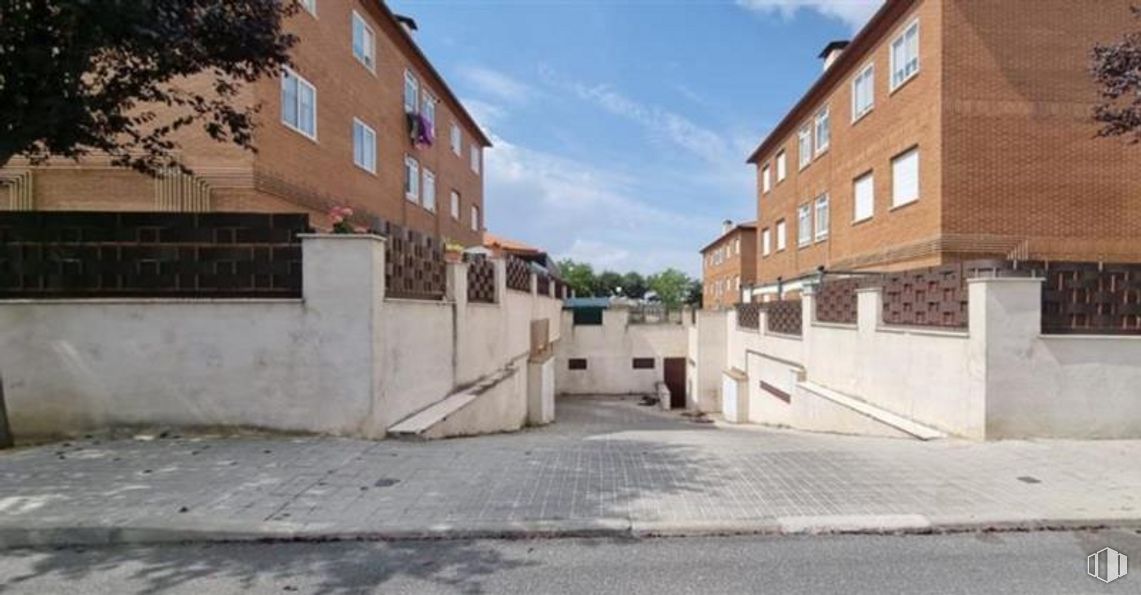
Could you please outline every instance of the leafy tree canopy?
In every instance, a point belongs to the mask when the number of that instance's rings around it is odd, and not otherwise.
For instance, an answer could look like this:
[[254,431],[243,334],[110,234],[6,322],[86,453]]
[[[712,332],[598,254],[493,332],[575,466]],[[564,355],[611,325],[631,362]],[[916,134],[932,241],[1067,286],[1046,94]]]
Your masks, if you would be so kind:
[[657,293],[661,300],[668,305],[675,306],[685,303],[693,303],[693,286],[697,287],[696,291],[697,299],[701,296],[701,281],[692,279],[680,271],[671,268],[646,278],[634,271],[623,274],[608,270],[596,274],[590,264],[564,259],[558,263],[564,279],[579,297],[603,297],[622,296],[641,300],[648,291],[652,290]]
[[[1102,125],[1098,136],[1109,137],[1124,136],[1132,143],[1141,142],[1141,30],[1128,34],[1117,43],[1105,45],[1099,44],[1093,49],[1092,75],[1100,87],[1102,102],[1095,107],[1094,119]],[[1141,20],[1141,7],[1132,7],[1133,15]]]

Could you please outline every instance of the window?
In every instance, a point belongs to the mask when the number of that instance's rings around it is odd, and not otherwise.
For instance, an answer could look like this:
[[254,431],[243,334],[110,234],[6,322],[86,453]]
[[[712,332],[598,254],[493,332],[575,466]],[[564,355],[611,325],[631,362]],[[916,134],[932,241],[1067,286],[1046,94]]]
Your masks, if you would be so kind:
[[806,125],[798,132],[799,168],[803,169],[811,162],[812,154],[812,132],[810,127]]
[[436,175],[426,167],[423,170],[422,203],[424,208],[431,211],[435,211],[436,197]]
[[472,231],[480,231],[480,215],[479,208],[473,205],[471,208],[471,227]]
[[587,370],[587,360],[583,358],[572,358],[568,360],[568,370]]
[[769,228],[765,228],[762,232],[762,250],[764,256],[768,256],[771,252],[771,232]]
[[317,0],[299,0],[299,4],[307,11],[315,16],[316,16],[317,6]]
[[370,70],[375,71],[375,32],[355,10],[352,14],[352,45],[353,55],[364,65]]
[[480,151],[477,145],[473,144],[470,149],[470,166],[472,171],[478,175],[480,172]]
[[777,164],[777,182],[779,183],[785,179],[787,174],[786,153],[782,150],[777,156],[776,160]]
[[415,113],[419,102],[419,82],[412,73],[406,70],[405,72],[404,95],[404,108],[406,113]]
[[734,252],[734,255],[739,255],[740,253],[740,240],[738,237],[734,242],[733,248]]
[[854,122],[872,110],[874,106],[874,64],[869,64],[856,76],[852,83],[852,121]]
[[453,190],[450,193],[450,211],[452,219],[460,220],[460,195],[457,191]]
[[376,136],[374,130],[359,120],[354,117],[353,124],[353,154],[354,164],[372,173],[376,174]]
[[767,165],[762,168],[762,193],[768,193],[771,189],[771,175],[770,167]]
[[815,130],[816,142],[815,153],[818,155],[827,150],[830,143],[830,115],[829,108],[826,107],[818,113],[815,118]]
[[787,243],[786,222],[783,220],[779,220],[776,225],[776,234],[777,252],[782,251],[786,249]]
[[312,139],[316,140],[316,92],[314,86],[290,69],[283,70],[281,86],[282,121],[285,125]]
[[428,128],[434,140],[436,131],[435,118],[435,114],[436,100],[425,90],[424,94],[422,113],[424,119],[428,124]]
[[874,177],[872,172],[870,172],[854,181],[854,222],[862,221],[871,218],[874,213]]
[[799,247],[803,247],[809,245],[812,239],[812,227],[811,210],[810,205],[806,204],[800,206],[797,211],[798,221],[798,234],[797,243]]
[[633,358],[632,363],[632,369],[655,369],[655,358]]
[[918,148],[913,148],[902,154],[892,160],[893,187],[892,206],[896,207],[916,201],[919,197],[919,171]]
[[451,148],[454,154],[458,156],[462,155],[462,138],[459,126],[453,122],[451,126],[450,134]]
[[829,233],[830,213],[829,196],[826,194],[817,198],[815,202],[815,240],[821,241],[827,238]]
[[411,201],[418,202],[419,198],[419,189],[420,183],[419,164],[417,160],[409,156],[405,156],[405,178],[404,187],[406,198]]
[[911,23],[902,34],[892,41],[890,54],[892,75],[891,82],[892,92],[916,75],[919,70],[919,23],[917,19]]

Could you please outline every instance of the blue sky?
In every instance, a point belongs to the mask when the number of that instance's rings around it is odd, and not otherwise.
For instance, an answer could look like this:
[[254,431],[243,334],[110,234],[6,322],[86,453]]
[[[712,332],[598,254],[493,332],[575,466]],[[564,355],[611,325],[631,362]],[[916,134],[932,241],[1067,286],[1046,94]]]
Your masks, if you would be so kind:
[[672,266],[697,276],[700,272],[699,249],[718,234],[721,219],[755,219],[754,171],[744,160],[821,72],[818,53],[829,40],[850,38],[882,2],[875,0],[389,0],[394,11],[414,17],[420,26],[416,40],[494,141],[485,158],[486,225],[489,231],[548,249],[553,255],[590,262],[595,268],[648,273]]

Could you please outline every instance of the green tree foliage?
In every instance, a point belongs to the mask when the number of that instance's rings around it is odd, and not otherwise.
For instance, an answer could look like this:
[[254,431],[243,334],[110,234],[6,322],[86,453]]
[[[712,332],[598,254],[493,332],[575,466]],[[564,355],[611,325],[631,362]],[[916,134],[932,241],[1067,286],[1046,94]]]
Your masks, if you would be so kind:
[[593,296],[596,283],[595,275],[592,266],[586,263],[579,263],[569,259],[564,259],[558,263],[559,268],[563,279],[578,297],[588,297]]
[[[1098,131],[1099,136],[1107,137],[1124,136],[1132,143],[1141,143],[1141,30],[1126,34],[1118,43],[1094,46],[1091,69],[1092,75],[1099,86],[1102,102],[1095,107],[1094,118],[1103,127]],[[1141,20],[1141,7],[1132,7],[1133,15]]]
[[646,277],[633,271],[622,274],[607,270],[596,275],[591,265],[564,259],[558,263],[563,278],[579,297],[610,297],[618,295],[635,299],[642,299],[649,290],[655,291],[666,305],[675,306],[685,303],[693,303],[693,286],[696,285],[696,303],[700,303],[701,293],[701,284],[699,280],[693,280],[677,269],[668,269],[660,273]]
[[669,267],[663,272],[650,276],[647,281],[650,289],[654,291],[665,305],[672,307],[681,305],[687,297],[691,281],[689,277],[680,271]]
[[605,297],[626,295],[623,291],[623,276],[618,273],[607,270],[598,275],[595,287],[594,295],[598,297]]
[[[289,51],[297,39],[283,32],[282,21],[297,9],[292,0],[0,0],[0,167],[19,154],[39,164],[52,155],[76,158],[93,151],[108,153],[114,163],[149,173],[168,164],[176,145],[171,134],[197,122],[211,138],[252,150],[255,107],[235,102],[244,86],[264,76],[276,76],[289,61]],[[206,83],[188,89],[187,76]]]
[[624,295],[630,298],[637,299],[642,299],[648,289],[645,279],[637,272],[631,271],[622,276],[622,284]]

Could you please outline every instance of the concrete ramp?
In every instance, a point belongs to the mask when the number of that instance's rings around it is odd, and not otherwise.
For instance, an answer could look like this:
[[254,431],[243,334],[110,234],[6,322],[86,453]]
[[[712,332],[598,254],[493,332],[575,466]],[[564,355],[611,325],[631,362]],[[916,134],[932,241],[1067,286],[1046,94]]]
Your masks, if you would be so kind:
[[[825,407],[829,410],[828,419],[837,426],[833,431],[855,430],[854,433],[908,437],[924,440],[930,440],[947,437],[946,433],[877,407],[865,401],[846,395],[811,382],[801,381],[796,385],[801,397],[815,398],[824,401],[816,405]],[[827,428],[810,428],[820,430],[827,430]]]
[[512,365],[483,378],[476,383],[452,394],[389,427],[386,434],[390,437],[404,439],[433,439],[519,430],[526,423],[527,411],[526,377],[516,366]]

